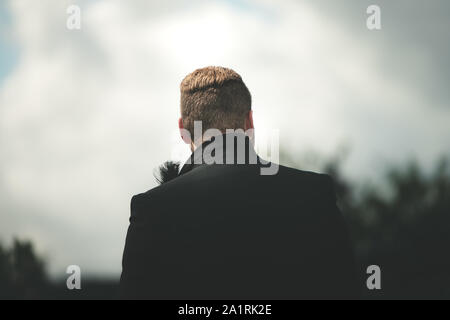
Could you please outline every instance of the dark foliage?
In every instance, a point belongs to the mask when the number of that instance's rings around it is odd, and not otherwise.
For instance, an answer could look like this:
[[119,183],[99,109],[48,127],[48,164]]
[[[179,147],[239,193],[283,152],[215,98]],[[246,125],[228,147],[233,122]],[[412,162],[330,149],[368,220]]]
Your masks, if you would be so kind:
[[16,239],[12,244],[11,248],[7,249],[0,246],[0,298],[5,299],[28,299],[39,298],[43,292],[47,292],[48,288],[48,280],[46,275],[44,262],[37,256],[31,243],[27,241],[20,241]]
[[[447,160],[442,160],[431,174],[426,175],[414,161],[401,168],[393,168],[387,172],[385,181],[386,185],[383,189],[369,186],[363,187],[358,197],[355,196],[355,188],[340,174],[338,161],[326,167],[326,171],[334,176],[339,203],[349,223],[349,227],[355,244],[361,278],[361,290],[365,298],[405,299],[450,298],[450,216],[450,174]],[[380,265],[382,273],[382,291],[367,291],[365,280],[367,278],[366,267],[372,264]]]
[[159,173],[155,175],[156,180],[161,184],[165,183],[177,177],[179,173],[179,170],[180,164],[177,162],[168,161],[159,167]]

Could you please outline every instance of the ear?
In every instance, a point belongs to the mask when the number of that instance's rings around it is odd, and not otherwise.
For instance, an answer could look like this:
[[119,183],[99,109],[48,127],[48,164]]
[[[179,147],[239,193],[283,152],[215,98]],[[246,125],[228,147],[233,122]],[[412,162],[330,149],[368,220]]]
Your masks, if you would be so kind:
[[187,144],[191,144],[191,136],[189,131],[185,129],[183,123],[182,118],[179,118],[178,122],[178,126],[179,128],[181,137],[183,141]]
[[254,125],[253,121],[252,110],[250,110],[247,115],[245,119],[245,124],[244,131],[246,131],[250,129],[254,129]]

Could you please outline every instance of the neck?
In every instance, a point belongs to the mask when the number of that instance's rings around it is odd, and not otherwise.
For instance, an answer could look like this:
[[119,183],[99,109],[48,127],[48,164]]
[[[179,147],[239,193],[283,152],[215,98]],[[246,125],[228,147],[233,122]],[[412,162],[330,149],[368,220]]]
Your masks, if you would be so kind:
[[253,147],[254,139],[254,129],[252,128],[245,131],[245,132],[241,129],[233,130],[232,128],[231,130],[227,129],[224,133],[224,131],[218,131],[217,129],[218,132],[214,134],[207,134],[207,132],[200,138],[196,140],[192,141],[191,140],[190,147],[191,151],[193,152],[199,147],[203,145],[204,143],[216,138],[217,137],[223,137],[224,140],[226,136],[227,137],[234,136],[240,138],[247,137],[245,138],[249,139]]
[[253,140],[247,135],[242,132],[235,132],[233,133],[227,133],[213,136],[208,139],[204,139],[202,144],[197,145],[196,147],[194,143],[194,150],[191,159],[196,164],[206,163],[207,164],[233,164],[256,163],[257,157],[254,149]]

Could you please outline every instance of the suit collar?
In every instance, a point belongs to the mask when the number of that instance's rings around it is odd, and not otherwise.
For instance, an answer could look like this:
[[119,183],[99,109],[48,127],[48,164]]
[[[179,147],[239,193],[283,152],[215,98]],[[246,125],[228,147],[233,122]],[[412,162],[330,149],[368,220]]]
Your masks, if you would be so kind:
[[180,171],[179,175],[185,174],[186,173],[190,171],[195,167],[200,165],[203,164],[203,152],[204,148],[212,142],[211,140],[208,140],[203,142],[201,146],[197,147],[191,155],[185,162]]
[[[259,158],[254,150],[253,145],[249,137],[242,133],[228,133],[212,137],[211,139],[203,142],[201,146],[197,147],[185,163],[181,169],[179,175],[184,174],[199,166],[206,164],[211,164],[211,153],[211,149],[222,150],[222,157],[218,153],[217,158],[220,162],[217,164],[241,164],[260,163]],[[238,151],[238,146],[244,142],[245,150],[245,155]],[[212,154],[215,155],[214,150]]]

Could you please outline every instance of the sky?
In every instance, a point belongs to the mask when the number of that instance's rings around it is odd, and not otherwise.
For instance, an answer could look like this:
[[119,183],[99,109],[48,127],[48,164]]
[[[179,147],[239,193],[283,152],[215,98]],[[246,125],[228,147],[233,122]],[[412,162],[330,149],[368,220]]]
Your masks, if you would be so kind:
[[[449,67],[450,45],[450,2],[436,0],[430,3],[417,0],[373,1],[268,1],[234,0],[153,2],[144,0],[121,1],[117,0],[72,1],[60,0],[0,0],[0,240],[7,244],[14,236],[33,240],[39,252],[47,258],[52,276],[63,276],[68,265],[78,264],[84,272],[101,276],[114,276],[120,273],[120,264],[129,216],[129,203],[132,195],[148,190],[156,185],[153,175],[155,168],[167,159],[184,159],[190,152],[178,137],[176,128],[179,114],[179,84],[185,75],[197,68],[212,65],[228,66],[240,73],[252,93],[254,116],[257,137],[278,129],[281,147],[295,159],[313,150],[327,158],[345,145],[350,151],[344,165],[345,172],[354,180],[372,179],[382,174],[386,166],[415,159],[426,168],[431,168],[441,155],[449,154],[450,120]],[[67,7],[76,3],[81,9],[81,30],[66,29]],[[366,9],[373,3],[381,8],[381,30],[368,30]]]

